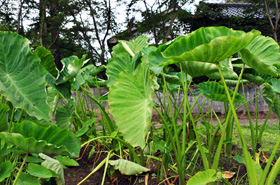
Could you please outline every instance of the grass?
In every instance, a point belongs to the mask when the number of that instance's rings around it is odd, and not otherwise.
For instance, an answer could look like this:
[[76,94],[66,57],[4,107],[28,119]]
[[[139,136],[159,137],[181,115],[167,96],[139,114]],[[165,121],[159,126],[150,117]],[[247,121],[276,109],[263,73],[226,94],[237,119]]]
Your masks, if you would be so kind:
[[[267,151],[269,154],[273,149],[279,136],[279,128],[278,124],[269,124],[271,125],[267,125],[264,131],[261,143],[260,142],[262,151]],[[247,146],[248,148],[252,148],[251,134],[250,127],[249,125],[242,125],[242,132],[246,141]],[[239,136],[237,131],[238,130],[234,128],[233,133],[233,144],[239,146],[240,150],[241,149]],[[261,128],[262,124],[261,125],[260,123],[259,128]],[[280,151],[280,149],[277,150]]]
[[[279,136],[280,136],[280,132],[278,123],[269,123],[271,124],[267,124],[263,134],[262,140],[260,144],[261,144],[261,149],[264,151],[268,151],[269,154],[273,149],[274,147]],[[242,130],[248,149],[251,149],[252,147],[251,135],[250,126],[248,125],[241,125]],[[241,151],[242,149],[240,143],[241,143],[237,129],[234,126],[233,131],[233,145],[236,145],[240,150]],[[206,131],[205,126],[201,125],[197,127],[199,131],[199,134],[202,140],[206,141]],[[158,136],[162,136],[163,132],[163,128],[159,128],[157,129],[153,129],[153,131],[154,135]],[[260,122],[259,126],[259,130],[262,126]],[[215,126],[214,125],[213,130]],[[277,150],[280,151],[280,149]]]

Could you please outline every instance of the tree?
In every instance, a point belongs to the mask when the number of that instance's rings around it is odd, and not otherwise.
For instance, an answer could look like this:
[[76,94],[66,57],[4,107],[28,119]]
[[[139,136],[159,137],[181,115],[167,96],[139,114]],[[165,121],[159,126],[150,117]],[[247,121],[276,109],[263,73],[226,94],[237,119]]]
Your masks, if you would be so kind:
[[0,2],[0,31],[14,31],[15,29],[16,21],[13,16],[14,15],[13,12],[15,11],[16,7],[16,3],[12,1],[11,2],[7,0],[3,0],[1,1]]
[[255,8],[255,13],[257,14],[260,12],[267,15],[267,18],[269,22],[270,28],[271,26],[272,36],[277,43],[278,41],[278,32],[279,18],[279,4],[278,0],[227,0],[227,2],[234,2],[241,3],[239,2],[251,3]]
[[[112,5],[110,0],[79,0],[77,1],[73,1],[71,6],[78,6],[80,7],[78,11],[71,11],[72,20],[74,24],[72,28],[83,40],[81,44],[85,45],[89,49],[91,57],[95,60],[98,65],[107,63],[108,52],[106,44],[106,41],[112,34],[116,29],[116,25],[114,19],[115,18]],[[113,6],[117,7],[118,3]]]
[[[273,3],[267,0],[263,0],[264,4],[265,4],[265,8],[268,19],[272,30],[274,40],[277,42],[278,42],[277,32],[278,30],[279,15],[278,0],[275,0],[275,6],[273,7],[274,11],[271,11],[270,4]],[[274,20],[273,22],[272,16],[274,13]]]
[[126,12],[127,16],[127,20],[126,21],[128,29],[114,36],[118,39],[130,39],[134,37],[135,30],[137,30],[137,34],[143,34],[149,37],[154,44],[158,45],[167,41],[174,38],[182,33],[182,27],[181,22],[177,19],[183,11],[186,15],[191,13],[186,11],[181,8],[187,3],[189,3],[192,1],[185,0],[177,1],[179,0],[174,0],[160,1],[156,0],[152,1],[142,0],[132,0],[126,4],[127,8]]

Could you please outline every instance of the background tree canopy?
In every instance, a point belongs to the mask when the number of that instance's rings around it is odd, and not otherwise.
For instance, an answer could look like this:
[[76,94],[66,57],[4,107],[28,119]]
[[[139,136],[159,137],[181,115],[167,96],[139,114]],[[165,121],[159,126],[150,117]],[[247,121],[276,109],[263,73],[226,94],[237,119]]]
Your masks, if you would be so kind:
[[[92,59],[92,63],[96,65],[105,64],[110,57],[109,48],[113,46],[119,39],[124,40],[128,40],[142,34],[149,36],[151,44],[159,45],[182,34],[186,34],[203,26],[214,26],[223,25],[235,29],[247,31],[254,29],[260,30],[265,35],[275,37],[278,27],[278,17],[277,10],[267,1],[270,13],[271,21],[266,17],[265,4],[252,1],[248,4],[240,3],[234,6],[239,6],[244,9],[242,15],[228,15],[224,12],[229,11],[229,4],[218,4],[200,3],[196,12],[192,14],[189,9],[192,0],[164,0],[160,1],[136,0],[124,1],[126,0],[2,0],[0,3],[0,30],[16,32],[28,38],[31,42],[31,45],[34,50],[37,46],[43,46],[51,51],[55,58],[55,62],[59,69],[61,69],[61,59],[73,55],[80,57],[85,54]],[[271,27],[272,22],[275,28]]]

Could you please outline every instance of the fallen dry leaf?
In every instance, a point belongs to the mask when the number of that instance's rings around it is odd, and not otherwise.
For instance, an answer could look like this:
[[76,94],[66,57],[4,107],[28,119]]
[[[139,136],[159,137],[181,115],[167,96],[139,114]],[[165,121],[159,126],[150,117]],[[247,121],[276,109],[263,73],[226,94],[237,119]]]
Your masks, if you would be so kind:
[[228,180],[228,179],[232,178],[235,174],[235,172],[225,171],[223,173],[222,171],[223,178]]

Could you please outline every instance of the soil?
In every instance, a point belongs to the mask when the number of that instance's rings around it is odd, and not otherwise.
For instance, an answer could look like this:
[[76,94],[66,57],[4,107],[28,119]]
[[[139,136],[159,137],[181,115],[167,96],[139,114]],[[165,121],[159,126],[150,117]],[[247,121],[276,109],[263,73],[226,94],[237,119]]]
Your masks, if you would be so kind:
[[[156,176],[159,165],[157,161],[150,161],[148,166],[145,166],[152,171],[141,176],[132,176],[130,177],[122,175],[119,173],[111,175],[107,172],[105,179],[105,184],[109,185],[148,185],[169,184],[179,185],[179,179],[175,177],[176,178],[170,178],[168,183],[158,179]],[[80,166],[76,167],[69,167],[64,171],[65,177],[65,185],[76,185],[80,182],[87,176],[88,176],[93,169],[108,155],[104,152],[102,155],[96,154],[89,158],[88,157],[89,150],[87,149],[85,154],[82,159],[78,160]],[[246,172],[247,174],[246,168],[244,164],[240,164],[235,160],[233,158],[229,158],[222,155],[220,159],[220,172],[236,173],[228,180],[231,184],[236,184],[236,179],[240,180],[241,184],[246,184]],[[103,166],[86,180],[81,184],[88,185],[101,185],[104,171],[104,166]],[[202,161],[198,161],[198,165],[194,172],[195,173],[198,171],[204,170],[203,169]],[[241,150],[237,146],[233,146],[233,150]],[[145,178],[147,175],[148,179],[146,181]],[[82,149],[81,155],[84,150]],[[245,178],[241,177],[245,176]]]
[[[157,177],[158,169],[160,166],[157,161],[151,160],[147,166],[151,171],[142,175],[138,176],[125,176],[118,173],[111,175],[107,172],[105,179],[105,184],[118,185],[143,185],[172,184],[179,184],[179,178],[169,178],[169,182],[160,180]],[[92,171],[102,160],[106,158],[107,153],[101,153],[95,152],[89,159],[90,148],[80,150],[82,158],[76,161],[81,165],[77,167],[69,167],[64,171],[65,177],[65,185],[76,185],[89,175]],[[232,158],[226,157],[222,153],[220,160],[220,167],[222,172],[226,171],[236,173],[228,181],[233,184],[240,180],[240,184],[247,184],[246,180],[246,168],[244,164],[240,164]],[[104,173],[104,166],[94,173],[86,180],[81,184],[86,185],[101,185]],[[240,119],[241,124],[248,124],[248,118],[246,114],[239,113],[238,116]],[[260,123],[264,121],[266,116],[266,115],[261,113],[257,116]],[[158,115],[154,113],[152,120],[155,124],[156,123],[161,120]],[[270,122],[278,122],[276,115],[271,115],[269,121]],[[194,170],[194,172],[203,170],[202,161],[198,162],[201,166]],[[233,151],[242,153],[239,147],[233,145]],[[160,123],[153,126],[157,128],[161,127]],[[219,119],[223,119],[225,115],[219,115]],[[277,181],[280,182],[280,177],[277,177]],[[251,115],[253,119],[255,115]],[[244,176],[245,178],[241,178]]]
[[[90,150],[87,148],[84,155],[81,159],[77,161],[81,166],[75,167],[69,167],[64,171],[65,177],[65,185],[76,185],[89,175],[92,170],[104,159],[107,157],[107,153],[99,154],[101,153],[96,153],[89,158],[88,158]],[[162,182],[152,175],[157,173],[158,163],[154,161],[145,166],[150,169],[150,172],[140,176],[127,176],[123,175],[118,172],[112,175],[107,172],[105,179],[105,184],[116,185],[141,185],[145,184],[145,177],[147,177],[146,183],[149,185],[158,184]],[[86,185],[101,185],[104,172],[104,166],[94,173],[86,180],[81,184]],[[84,151],[84,149],[81,150],[81,156]],[[118,159],[113,157],[112,157],[111,160]]]

